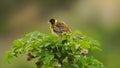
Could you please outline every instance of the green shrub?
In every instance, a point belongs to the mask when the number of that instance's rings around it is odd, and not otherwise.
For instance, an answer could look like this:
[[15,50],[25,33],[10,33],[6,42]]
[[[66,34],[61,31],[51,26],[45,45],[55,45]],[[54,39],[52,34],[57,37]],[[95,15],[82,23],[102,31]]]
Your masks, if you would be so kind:
[[38,60],[34,63],[37,65],[37,68],[104,68],[103,64],[92,56],[89,54],[88,56],[88,52],[95,52],[92,50],[101,50],[100,47],[99,43],[97,41],[90,38],[84,35],[80,32],[78,31],[74,32],[74,34],[63,33],[62,37],[58,37],[54,35],[50,34],[44,34],[37,31],[24,35],[26,36],[25,37],[18,39],[13,42],[13,46],[12,46],[11,50],[7,51],[5,59],[5,62],[10,62],[11,59],[20,55],[21,54],[26,54],[28,55],[27,60],[29,61],[35,58]]

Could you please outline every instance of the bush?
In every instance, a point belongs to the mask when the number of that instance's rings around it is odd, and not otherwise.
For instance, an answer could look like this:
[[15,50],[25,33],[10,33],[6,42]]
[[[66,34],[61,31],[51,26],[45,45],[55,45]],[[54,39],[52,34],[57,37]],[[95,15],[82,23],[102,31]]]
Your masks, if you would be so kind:
[[90,38],[84,35],[80,32],[78,31],[74,32],[74,34],[63,33],[61,38],[51,34],[44,34],[37,31],[36,31],[25,35],[25,37],[18,39],[13,42],[13,46],[12,46],[11,50],[10,50],[6,52],[5,62],[10,62],[11,59],[20,55],[21,54],[27,54],[27,60],[29,61],[35,58],[38,60],[34,63],[37,65],[37,68],[104,68],[103,64],[92,56],[89,54],[88,56],[88,52],[95,52],[92,50],[101,50],[100,47],[99,43],[97,41]]

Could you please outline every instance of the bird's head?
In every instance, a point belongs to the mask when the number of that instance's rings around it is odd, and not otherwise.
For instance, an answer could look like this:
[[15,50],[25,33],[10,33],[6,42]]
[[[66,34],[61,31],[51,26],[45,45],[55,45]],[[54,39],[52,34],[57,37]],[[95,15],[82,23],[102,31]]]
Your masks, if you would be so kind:
[[58,21],[55,19],[50,19],[49,22],[52,26],[53,25]]

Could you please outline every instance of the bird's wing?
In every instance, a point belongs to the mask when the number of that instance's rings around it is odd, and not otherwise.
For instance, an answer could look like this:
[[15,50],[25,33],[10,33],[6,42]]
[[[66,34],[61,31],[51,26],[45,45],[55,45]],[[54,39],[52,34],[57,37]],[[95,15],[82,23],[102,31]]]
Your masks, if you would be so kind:
[[71,33],[71,29],[63,22],[58,22],[55,26],[56,32],[63,33],[61,32],[66,32]]

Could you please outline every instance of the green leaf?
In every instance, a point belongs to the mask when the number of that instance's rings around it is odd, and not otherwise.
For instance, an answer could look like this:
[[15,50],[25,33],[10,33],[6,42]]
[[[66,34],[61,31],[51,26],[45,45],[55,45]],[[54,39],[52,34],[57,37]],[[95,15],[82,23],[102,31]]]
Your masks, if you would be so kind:
[[47,55],[47,56],[43,58],[43,62],[45,65],[49,65],[53,59],[54,57],[54,55]]
[[19,47],[22,45],[20,41],[18,40],[14,40],[16,41],[13,41],[14,46]]
[[63,56],[62,55],[60,51],[55,54],[59,57]]
[[[11,62],[9,61],[15,57],[13,56],[18,56],[22,54],[30,53],[34,55],[28,55],[27,60],[28,58],[32,59],[35,59],[35,57],[37,61],[35,63],[38,61],[41,61],[37,65],[38,68],[104,68],[104,65],[99,61],[93,57],[88,54],[89,55],[84,55],[80,53],[82,49],[92,50],[101,50],[100,45],[97,41],[83,34],[82,32],[78,31],[77,31],[72,34],[71,34],[64,32],[61,37],[58,37],[54,35],[50,34],[45,34],[38,32],[40,31],[34,31],[36,32],[31,32],[25,35],[24,37],[13,41],[13,45],[11,49],[12,50],[7,51],[6,56],[4,60],[6,62]],[[95,51],[91,51],[93,52]]]
[[7,50],[6,55],[3,61],[3,62],[8,63],[6,62],[10,63],[11,59],[15,56],[11,53],[13,52],[8,51]]

